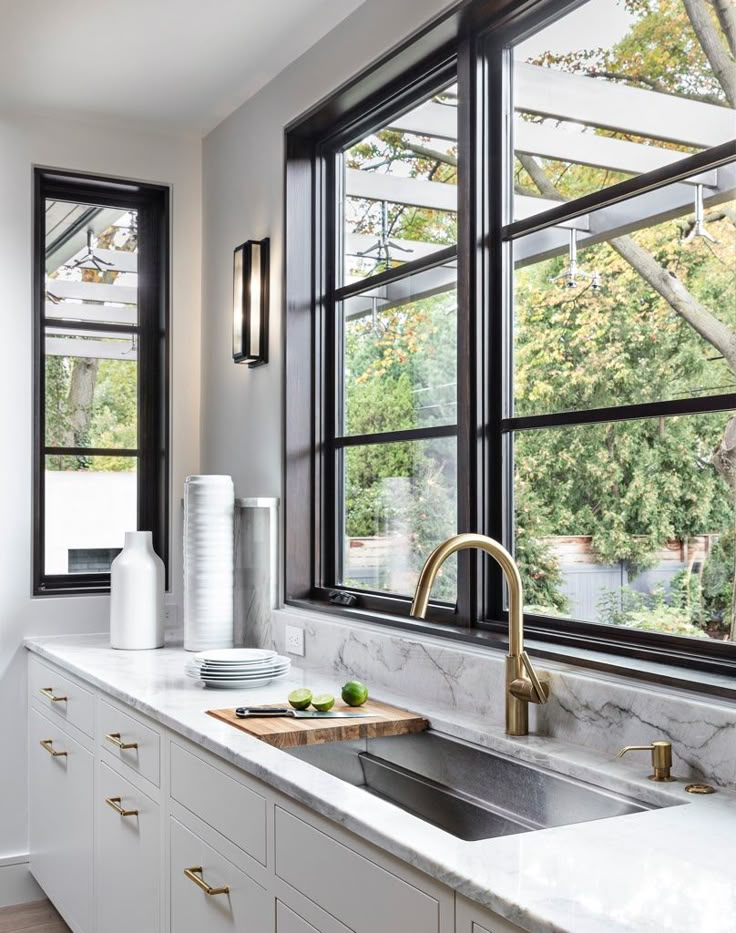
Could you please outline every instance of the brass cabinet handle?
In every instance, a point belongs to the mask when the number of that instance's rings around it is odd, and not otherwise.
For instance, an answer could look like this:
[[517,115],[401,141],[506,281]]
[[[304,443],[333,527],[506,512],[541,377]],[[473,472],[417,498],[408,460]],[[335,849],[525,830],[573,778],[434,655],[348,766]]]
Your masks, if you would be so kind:
[[55,696],[53,692],[53,687],[43,688],[39,691],[43,696],[55,703],[58,702],[68,702],[68,696]]
[[187,878],[192,881],[209,896],[224,894],[229,894],[230,889],[227,885],[216,888],[209,885],[202,876],[203,868],[199,866],[185,869],[184,873]]
[[126,809],[121,806],[121,797],[105,798],[105,803],[118,813],[122,817],[138,816],[139,811],[136,809]]
[[117,747],[122,750],[137,749],[138,747],[138,743],[134,742],[127,743],[122,741],[120,733],[105,734],[106,741],[107,740]]
[[40,744],[51,756],[56,757],[65,757],[69,754],[65,751],[59,751],[52,748],[53,743],[53,739],[46,740],[41,740]]

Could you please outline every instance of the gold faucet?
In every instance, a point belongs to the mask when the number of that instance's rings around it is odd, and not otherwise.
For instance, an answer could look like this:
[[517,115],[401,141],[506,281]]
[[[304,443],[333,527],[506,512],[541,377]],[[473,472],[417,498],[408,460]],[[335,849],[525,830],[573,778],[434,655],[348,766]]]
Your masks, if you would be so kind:
[[436,547],[428,557],[420,574],[410,612],[412,616],[423,619],[426,615],[431,588],[439,570],[449,556],[461,550],[471,548],[479,549],[493,557],[500,566],[508,587],[509,599],[509,648],[506,664],[505,717],[507,734],[517,736],[528,735],[528,706],[530,702],[540,704],[546,703],[549,695],[548,685],[541,682],[523,646],[523,600],[522,585],[518,567],[510,553],[498,542],[486,536],[473,533],[463,533],[452,537]]

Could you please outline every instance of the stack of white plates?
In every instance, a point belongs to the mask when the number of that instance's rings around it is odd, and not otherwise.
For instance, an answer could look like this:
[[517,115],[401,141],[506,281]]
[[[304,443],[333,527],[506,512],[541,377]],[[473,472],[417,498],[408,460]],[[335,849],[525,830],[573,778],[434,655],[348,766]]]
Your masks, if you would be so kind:
[[245,689],[263,686],[274,680],[281,679],[289,673],[291,661],[288,657],[278,655],[275,651],[262,649],[223,649],[200,652],[188,660],[185,669],[187,676],[199,681],[210,687],[230,689]]
[[186,650],[195,651],[229,647],[233,646],[234,514],[234,491],[232,477],[217,475],[187,476],[184,494],[184,646]]

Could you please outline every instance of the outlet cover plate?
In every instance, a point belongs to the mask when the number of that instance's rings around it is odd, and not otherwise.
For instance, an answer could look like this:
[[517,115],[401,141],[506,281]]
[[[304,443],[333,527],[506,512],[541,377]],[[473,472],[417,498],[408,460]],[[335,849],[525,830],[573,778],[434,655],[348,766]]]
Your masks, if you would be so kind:
[[305,655],[304,632],[302,628],[295,626],[285,625],[285,646],[287,653],[303,657]]

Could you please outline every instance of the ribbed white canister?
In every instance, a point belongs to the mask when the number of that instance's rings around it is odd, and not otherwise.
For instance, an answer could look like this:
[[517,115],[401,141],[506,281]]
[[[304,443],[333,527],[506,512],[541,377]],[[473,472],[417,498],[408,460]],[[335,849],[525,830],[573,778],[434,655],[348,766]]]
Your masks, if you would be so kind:
[[208,649],[232,647],[233,643],[234,525],[234,485],[231,477],[222,475],[195,475],[186,478],[184,494],[183,590],[184,646],[186,650],[199,651]]

